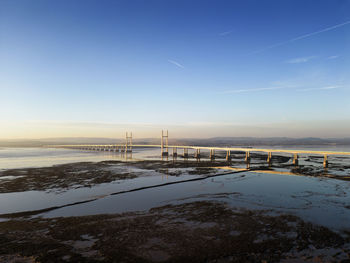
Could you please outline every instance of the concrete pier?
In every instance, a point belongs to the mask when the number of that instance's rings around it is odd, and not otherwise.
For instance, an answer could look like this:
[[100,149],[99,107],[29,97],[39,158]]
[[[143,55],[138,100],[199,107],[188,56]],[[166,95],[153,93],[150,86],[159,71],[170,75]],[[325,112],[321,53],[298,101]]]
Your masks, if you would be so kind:
[[298,154],[294,153],[293,158],[293,163],[296,167],[297,166],[299,165]]
[[328,168],[328,156],[326,155],[324,155],[323,167],[326,168]]
[[184,148],[183,151],[183,158],[188,158],[189,157],[188,152],[188,148]]
[[250,156],[250,151],[246,151],[245,159],[246,163],[249,163],[250,164],[251,157]]
[[231,161],[232,159],[231,155],[231,151],[227,151],[226,154],[226,161]]
[[215,160],[215,150],[214,149],[210,149],[210,155],[209,157],[211,160]]
[[270,166],[272,163],[272,154],[270,151],[268,154],[267,162]]
[[195,158],[200,159],[201,157],[200,153],[200,149],[196,149],[195,156]]

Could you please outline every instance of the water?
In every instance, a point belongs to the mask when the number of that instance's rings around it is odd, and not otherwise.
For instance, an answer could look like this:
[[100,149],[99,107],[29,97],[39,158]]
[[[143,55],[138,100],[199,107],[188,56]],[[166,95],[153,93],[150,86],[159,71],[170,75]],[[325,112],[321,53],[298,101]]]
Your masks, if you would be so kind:
[[[145,210],[158,206],[203,200],[212,200],[223,201],[231,206],[247,209],[259,209],[268,210],[274,213],[285,213],[297,215],[308,221],[336,229],[350,229],[350,182],[320,177],[296,176],[283,174],[283,172],[290,172],[290,168],[274,167],[274,173],[244,172],[189,182],[169,185],[115,195],[110,194],[122,191],[170,182],[193,179],[205,175],[191,175],[184,167],[181,176],[168,176],[154,170],[131,167],[126,164],[121,164],[133,173],[138,174],[136,178],[120,180],[60,192],[40,191],[30,191],[6,193],[0,193],[0,214],[37,210],[55,206],[61,206],[81,201],[94,200],[86,203],[60,208],[38,215],[45,217],[70,216],[78,216],[105,213],[116,213]],[[43,167],[67,163],[84,162],[96,162],[106,160],[128,160],[159,159],[160,149],[134,149],[132,155],[125,156],[120,153],[41,148],[0,148],[0,170],[16,168]],[[350,158],[330,157],[330,168],[323,173],[346,176],[350,175],[349,169],[338,168],[346,165],[350,166]],[[308,157],[302,157],[299,163],[318,167],[323,171],[322,160],[307,160]],[[311,150],[350,151],[350,147],[318,147],[312,146]],[[8,176],[0,178],[0,183],[5,180],[14,180],[19,177]],[[265,161],[253,160],[252,164],[267,165]],[[310,149],[310,147],[294,147],[300,149]],[[223,169],[216,172],[223,173]]]
[[249,209],[271,210],[275,212],[293,214],[299,216],[305,220],[336,229],[350,229],[350,209],[343,208],[350,203],[350,182],[346,182],[323,178],[303,177],[263,174],[248,172],[229,174],[204,180],[171,185],[118,195],[112,195],[102,199],[76,206],[68,207],[45,213],[43,217],[75,216],[145,210],[158,206],[203,200],[211,200],[224,201],[235,207]]
[[45,209],[49,207],[66,205],[70,203],[79,202],[98,198],[102,198],[116,192],[128,190],[158,184],[194,178],[197,176],[185,174],[180,177],[169,176],[153,171],[147,171],[143,170],[143,176],[132,179],[122,180],[117,180],[110,183],[106,183],[95,185],[92,187],[86,187],[57,192],[51,191],[31,191],[7,193],[0,194],[0,214],[14,213],[19,212]]
[[[42,167],[68,163],[81,162],[95,162],[107,160],[124,160],[159,159],[160,149],[156,148],[148,148],[144,149],[134,148],[133,153],[126,156],[120,153],[108,152],[84,151],[71,149],[47,148],[12,148],[2,147],[0,150],[0,169],[28,168],[31,167]],[[331,145],[329,146],[260,146],[256,148],[292,149],[307,150],[342,151],[350,152],[350,146],[337,146]],[[189,154],[193,153],[190,149]],[[329,159],[333,159],[332,155]],[[178,154],[181,154],[180,149]]]
[[71,149],[49,148],[0,148],[0,170],[8,169],[38,167],[44,167],[68,163],[83,162],[96,162],[108,160],[135,160],[155,157],[160,154],[160,149],[134,149],[133,153],[126,156],[120,153],[108,152],[84,151]]

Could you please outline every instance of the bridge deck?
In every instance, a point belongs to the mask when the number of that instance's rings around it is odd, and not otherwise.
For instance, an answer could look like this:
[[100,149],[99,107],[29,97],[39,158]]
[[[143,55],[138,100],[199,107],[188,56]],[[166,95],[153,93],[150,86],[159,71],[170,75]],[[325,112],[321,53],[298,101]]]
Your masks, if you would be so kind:
[[[255,152],[278,153],[301,154],[305,154],[326,155],[350,155],[350,152],[330,151],[316,151],[308,150],[286,149],[275,149],[253,148],[231,147],[222,147],[200,146],[193,146],[169,145],[167,146],[162,146],[165,148],[174,148],[202,150],[207,150],[228,151],[232,151]],[[97,148],[120,147],[125,147],[125,144],[110,144],[100,145],[84,144],[79,145],[56,145],[48,146],[46,147],[61,148],[82,148],[93,147]],[[161,145],[148,145],[134,144],[128,146],[143,148],[161,148]]]

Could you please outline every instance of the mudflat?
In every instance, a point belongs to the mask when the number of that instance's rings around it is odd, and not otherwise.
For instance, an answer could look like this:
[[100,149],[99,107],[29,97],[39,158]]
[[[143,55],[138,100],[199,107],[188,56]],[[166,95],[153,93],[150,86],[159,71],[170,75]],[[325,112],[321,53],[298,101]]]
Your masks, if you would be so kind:
[[[22,194],[43,194],[58,199],[67,195],[74,200],[70,203],[64,203],[55,206],[48,202],[40,209],[21,209],[8,213],[0,211],[0,262],[302,262],[350,262],[350,224],[346,224],[346,218],[350,219],[350,207],[347,202],[350,190],[346,165],[335,164],[326,171],[319,167],[317,157],[311,165],[291,166],[289,158],[276,156],[272,168],[259,161],[246,170],[243,162],[236,162],[236,172],[224,168],[235,166],[225,161],[122,161],[85,162],[38,168],[25,168],[0,171],[0,194],[9,199]],[[324,206],[320,213],[329,207],[336,207],[344,223],[341,227],[324,224],[302,215]],[[309,183],[299,194],[294,190],[282,196],[283,188],[275,190],[275,195],[266,197],[266,185],[276,181],[282,181],[276,187],[294,187],[299,190],[298,183]],[[161,200],[139,209],[127,209],[135,204],[152,198]],[[103,207],[100,211],[86,212],[86,207]],[[88,198],[81,200],[80,191],[89,193]],[[83,211],[82,215],[74,216],[74,210]],[[97,196],[95,191],[103,191],[105,195]],[[264,160],[264,156],[255,156],[255,160]],[[300,176],[283,175],[285,169],[291,174]],[[125,210],[118,210],[123,203]],[[186,190],[189,185],[191,194]]]

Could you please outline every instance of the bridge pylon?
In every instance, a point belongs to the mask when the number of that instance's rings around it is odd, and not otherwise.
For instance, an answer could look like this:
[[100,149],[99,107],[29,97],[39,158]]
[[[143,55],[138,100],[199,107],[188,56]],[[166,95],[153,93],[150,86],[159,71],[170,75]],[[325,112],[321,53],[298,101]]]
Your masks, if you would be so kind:
[[161,155],[164,156],[168,156],[168,130],[166,130],[166,134],[162,129],[161,136]]
[[126,132],[126,137],[125,150],[126,154],[128,152],[132,152],[132,132],[130,132],[130,136],[128,136],[128,132]]

